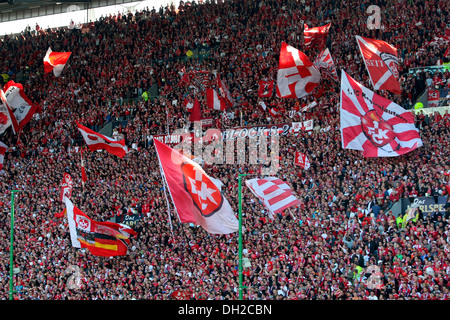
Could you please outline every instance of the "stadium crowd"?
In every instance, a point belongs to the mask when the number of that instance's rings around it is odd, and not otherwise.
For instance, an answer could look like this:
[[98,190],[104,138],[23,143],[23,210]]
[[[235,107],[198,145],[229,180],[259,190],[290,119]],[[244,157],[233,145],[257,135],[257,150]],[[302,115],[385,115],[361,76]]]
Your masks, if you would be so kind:
[[[189,114],[182,102],[187,94],[194,98],[194,88],[180,83],[183,73],[189,70],[208,70],[212,84],[215,73],[225,80],[238,104],[229,110],[235,117],[224,119],[220,112],[206,109],[204,96],[197,93],[205,115],[212,115],[221,129],[244,125],[285,123],[314,119],[315,130],[280,137],[280,166],[277,175],[294,189],[301,205],[269,219],[263,206],[245,187],[243,195],[244,256],[251,262],[244,269],[244,299],[391,300],[403,299],[446,300],[450,298],[450,254],[449,213],[423,216],[402,226],[389,211],[389,206],[400,198],[446,195],[450,169],[449,152],[450,115],[417,119],[424,146],[402,156],[390,158],[363,158],[360,152],[342,149],[339,126],[339,83],[324,78],[320,89],[304,99],[265,98],[266,105],[277,107],[282,116],[275,118],[258,106],[258,80],[276,80],[280,43],[284,41],[305,52],[312,59],[319,52],[303,48],[302,25],[319,26],[330,20],[332,24],[327,43],[336,66],[346,71],[368,88],[372,88],[354,37],[358,35],[385,40],[399,49],[402,94],[380,93],[406,108],[410,107],[426,85],[425,77],[408,73],[408,68],[435,65],[443,56],[445,48],[433,46],[420,50],[432,37],[443,35],[450,12],[444,1],[347,1],[234,0],[222,2],[147,10],[132,14],[104,17],[79,29],[28,30],[17,36],[6,36],[0,44],[0,70],[11,71],[12,79],[20,70],[28,75],[23,83],[28,96],[41,105],[42,111],[16,136],[9,129],[0,140],[10,147],[6,154],[0,182],[0,298],[9,298],[9,238],[11,190],[19,189],[15,202],[14,267],[21,269],[14,277],[15,299],[57,300],[62,299],[149,299],[162,300],[175,299],[178,294],[188,299],[238,299],[238,234],[213,235],[196,226],[179,223],[173,212],[170,221],[152,137],[186,126]],[[138,214],[137,235],[125,257],[94,257],[89,251],[72,248],[66,218],[57,216],[65,207],[59,199],[60,185],[64,172],[69,172],[74,180],[72,202],[91,218],[104,221],[117,216]],[[117,129],[126,139],[130,152],[122,159],[104,152],[84,152],[88,181],[82,184],[78,149],[85,146],[76,126],[77,121],[98,130],[109,121],[127,119]],[[224,183],[223,191],[234,210],[238,212],[237,173],[258,173],[259,165],[208,165],[205,170]],[[49,45],[53,51],[72,51],[70,59],[60,78],[43,73],[42,60]],[[381,7],[382,26],[381,30],[368,30],[366,9],[371,3]],[[295,151],[307,153],[312,167],[306,171],[293,165]],[[67,288],[72,266],[79,266],[80,288]],[[186,58],[186,51],[203,47],[212,48],[208,57]],[[161,94],[144,100],[141,94],[157,84]],[[440,87],[450,86],[448,70],[437,75]],[[305,112],[299,111],[313,100],[319,105]],[[381,285],[373,288],[365,280],[374,278]]]

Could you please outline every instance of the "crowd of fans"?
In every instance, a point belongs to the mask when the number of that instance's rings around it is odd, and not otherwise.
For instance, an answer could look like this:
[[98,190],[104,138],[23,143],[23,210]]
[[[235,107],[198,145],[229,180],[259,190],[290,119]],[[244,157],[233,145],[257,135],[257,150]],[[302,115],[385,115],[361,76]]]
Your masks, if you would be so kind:
[[[358,35],[386,40],[399,49],[402,94],[380,93],[401,105],[410,107],[425,86],[425,79],[407,72],[408,68],[435,65],[446,49],[432,46],[419,50],[431,37],[443,35],[450,12],[444,1],[346,1],[324,2],[313,0],[233,0],[224,2],[144,10],[138,13],[105,17],[77,29],[27,31],[17,36],[5,36],[0,43],[0,69],[15,74],[26,71],[25,92],[44,109],[16,136],[9,129],[0,139],[9,146],[0,183],[0,298],[9,298],[9,239],[11,190],[21,190],[15,200],[14,266],[20,271],[14,275],[14,299],[142,299],[169,300],[180,295],[188,299],[238,299],[238,234],[212,235],[193,225],[179,223],[172,210],[170,220],[157,159],[151,138],[187,126],[189,114],[182,102],[186,96],[199,98],[204,114],[215,117],[217,127],[224,129],[242,125],[286,123],[314,119],[315,130],[280,136],[280,165],[277,175],[293,188],[301,204],[269,219],[266,208],[244,187],[243,194],[244,257],[250,259],[243,272],[244,299],[343,299],[390,299],[448,300],[450,296],[450,252],[449,211],[432,216],[422,216],[402,227],[388,209],[399,198],[445,195],[450,173],[449,148],[450,115],[417,120],[424,146],[399,158],[363,158],[360,152],[342,149],[339,126],[339,83],[323,78],[320,89],[302,100],[265,98],[266,105],[277,107],[282,116],[275,118],[258,106],[258,80],[276,80],[280,43],[284,41],[304,52],[313,59],[318,52],[303,47],[303,22],[315,27],[332,21],[327,44],[336,65],[367,87],[371,86],[354,37]],[[66,218],[57,216],[65,207],[59,200],[60,186],[64,171],[74,178],[73,203],[93,219],[103,221],[126,215],[139,215],[138,236],[133,238],[127,256],[106,258],[93,256],[89,251],[72,248]],[[104,152],[84,152],[88,181],[82,184],[79,148],[86,147],[76,127],[75,120],[98,130],[107,122],[126,119],[116,130],[125,137],[130,152],[122,159]],[[227,83],[238,105],[227,110],[236,116],[224,119],[219,111],[207,110],[203,93],[188,84],[180,84],[181,76],[190,70],[207,70],[212,84],[216,74]],[[205,166],[207,172],[224,183],[222,190],[237,214],[238,208],[237,173],[259,173],[258,165],[223,165]],[[71,51],[72,55],[60,78],[43,73],[42,59],[49,46],[55,51]],[[367,30],[367,7],[372,4],[381,7],[382,29]],[[306,171],[293,165],[295,151],[307,153],[312,167]],[[211,48],[210,56],[202,58],[186,58],[186,51],[203,47]],[[74,266],[79,267],[80,287],[70,289],[67,284]],[[140,95],[156,84],[160,95],[143,100]],[[444,86],[450,84],[448,70],[438,75]],[[313,100],[319,105],[305,112],[299,111]],[[378,286],[369,285],[367,279],[376,281]]]

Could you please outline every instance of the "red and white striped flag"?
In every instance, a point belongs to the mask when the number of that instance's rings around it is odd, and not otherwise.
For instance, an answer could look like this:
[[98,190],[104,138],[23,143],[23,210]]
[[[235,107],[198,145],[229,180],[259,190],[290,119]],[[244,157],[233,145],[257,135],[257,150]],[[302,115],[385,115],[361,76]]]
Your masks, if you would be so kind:
[[417,148],[423,145],[419,132],[414,123],[414,114],[393,102],[363,86],[342,70],[341,81],[340,112],[340,125],[342,144],[342,148],[346,149],[361,150],[364,157],[390,157],[399,156],[412,151]]
[[2,142],[0,140],[0,171],[2,171],[3,170],[4,156],[8,148],[8,146]]
[[223,111],[226,110],[227,104],[223,98],[217,94],[217,92],[213,89],[210,88],[206,89],[206,99],[208,108],[210,109]]
[[48,50],[44,58],[44,72],[47,73],[53,72],[54,76],[58,78],[61,74],[71,54],[71,52],[53,52],[51,48],[48,48]]
[[295,154],[295,159],[294,163],[304,169],[307,170],[310,168],[310,163],[308,157],[304,154],[300,152],[296,151]]
[[91,151],[102,150],[104,149],[110,153],[122,158],[125,156],[128,150],[125,144],[125,139],[120,140],[116,140],[110,137],[105,136],[90,129],[78,123],[77,122],[78,129],[82,135],[88,147]]
[[300,201],[294,196],[292,191],[288,184],[276,177],[269,177],[260,179],[258,178],[247,180],[245,182],[251,191],[264,205],[268,209],[270,218],[273,219],[273,215],[281,212],[293,206],[299,205]]
[[329,30],[331,26],[331,22],[326,25],[317,27],[314,27],[310,28],[307,24],[304,24],[304,38],[305,46],[309,48],[310,47],[315,47],[319,50],[322,50],[324,46],[326,43],[326,38],[327,40]]
[[314,64],[319,71],[330,78],[336,81],[337,82],[339,82],[339,80],[335,65],[332,58],[328,48],[326,48],[318,55],[319,56],[315,59]]

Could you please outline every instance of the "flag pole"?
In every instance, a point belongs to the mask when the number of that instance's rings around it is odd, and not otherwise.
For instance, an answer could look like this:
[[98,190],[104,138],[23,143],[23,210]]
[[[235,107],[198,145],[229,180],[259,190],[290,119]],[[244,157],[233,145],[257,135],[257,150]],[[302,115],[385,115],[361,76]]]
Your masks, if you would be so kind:
[[242,245],[242,177],[248,175],[246,174],[238,174],[238,179],[239,201],[239,257],[238,261],[239,281],[239,300],[243,300],[243,267],[242,250],[243,252]]
[[12,190],[11,195],[11,212],[10,225],[11,223],[10,238],[10,270],[9,291],[9,300],[13,300],[13,292],[14,294],[13,287],[13,262],[14,258],[13,249],[14,229],[14,197],[16,192],[20,192],[20,190]]

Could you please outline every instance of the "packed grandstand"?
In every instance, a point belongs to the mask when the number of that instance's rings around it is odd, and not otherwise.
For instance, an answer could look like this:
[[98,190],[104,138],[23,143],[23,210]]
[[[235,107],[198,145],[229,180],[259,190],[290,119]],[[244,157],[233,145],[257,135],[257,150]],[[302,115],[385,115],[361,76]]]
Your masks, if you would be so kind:
[[[396,300],[448,300],[450,296],[450,245],[448,197],[450,179],[449,136],[450,129],[449,10],[444,1],[410,1],[226,0],[201,3],[181,2],[179,7],[151,8],[134,13],[111,15],[81,26],[50,29],[33,26],[16,35],[5,35],[0,42],[0,71],[3,77],[2,118],[0,180],[0,299],[33,300]],[[207,221],[220,215],[203,213],[202,199],[214,202],[213,190],[185,182],[185,191],[200,203],[201,220],[189,220],[190,213],[177,203],[181,193],[170,189],[174,181],[160,150],[175,147],[180,141],[174,133],[182,129],[195,135],[194,120],[203,122],[200,130],[217,129],[231,141],[257,128],[267,136],[268,150],[273,148],[271,137],[276,136],[278,156],[270,161],[227,161],[209,163],[193,154],[180,153],[192,166],[184,166],[220,183],[222,209],[232,213],[229,231],[210,232]],[[401,141],[396,145],[389,143],[388,153],[351,148],[356,142],[343,142],[351,130],[343,132],[342,105],[352,100],[348,92],[376,92],[378,105],[388,101],[404,109],[390,129],[411,125],[421,138],[411,134],[419,142],[404,145],[406,134],[397,134]],[[358,39],[383,41],[396,49],[397,69],[385,84],[398,82],[400,89],[376,88]],[[305,87],[301,96],[282,96],[286,90],[297,90],[297,84],[281,88],[279,76],[282,49],[297,53],[308,71],[299,67],[294,77],[321,76],[313,87]],[[290,189],[294,204],[272,212],[269,204],[248,181],[272,182],[274,177]],[[316,46],[306,44],[306,29],[331,24]],[[28,116],[14,119],[21,111],[11,99],[15,87],[29,103]],[[97,231],[72,233],[78,220],[73,215],[83,216],[99,226]],[[326,47],[335,67],[328,72],[312,65]],[[366,145],[382,150],[385,146],[359,129]],[[380,25],[370,26],[370,4],[379,8]],[[58,70],[52,54],[69,52],[69,57]],[[108,146],[92,150],[100,136]],[[235,147],[231,158],[247,151]],[[276,163],[276,170],[266,175],[264,170]],[[232,224],[240,220],[241,234]],[[428,92],[438,92],[435,101]],[[380,119],[372,123],[388,126]],[[114,153],[123,146],[125,154]],[[409,124],[397,124],[405,117]],[[13,240],[9,231],[14,222]]]

